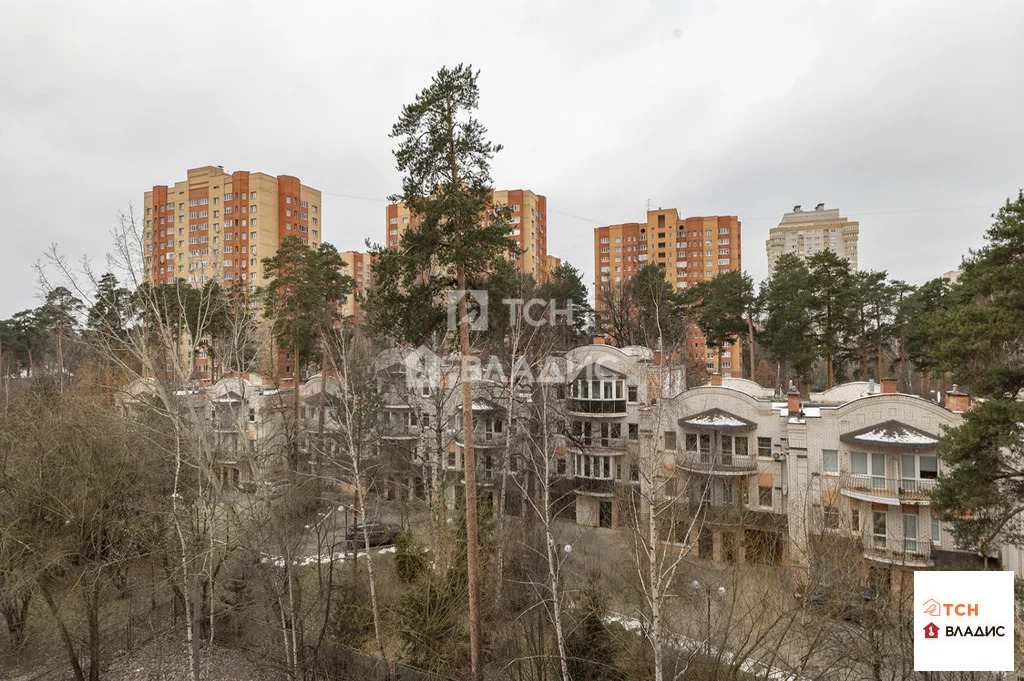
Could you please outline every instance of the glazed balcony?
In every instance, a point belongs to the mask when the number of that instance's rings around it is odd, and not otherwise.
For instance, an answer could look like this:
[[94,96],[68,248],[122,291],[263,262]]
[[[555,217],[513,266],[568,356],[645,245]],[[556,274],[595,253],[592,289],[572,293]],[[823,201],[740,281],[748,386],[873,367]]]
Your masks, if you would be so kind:
[[602,417],[618,417],[625,416],[627,412],[626,406],[627,402],[625,399],[599,399],[569,398],[568,403],[568,410],[571,414]]

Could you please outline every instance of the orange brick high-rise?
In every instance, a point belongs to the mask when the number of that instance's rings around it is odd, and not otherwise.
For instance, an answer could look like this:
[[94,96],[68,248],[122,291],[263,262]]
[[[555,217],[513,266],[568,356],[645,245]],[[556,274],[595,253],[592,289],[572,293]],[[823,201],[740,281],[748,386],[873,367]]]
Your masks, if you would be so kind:
[[[607,302],[614,289],[622,287],[645,265],[655,263],[664,266],[667,279],[675,291],[681,291],[699,282],[711,279],[723,272],[741,269],[741,224],[736,216],[713,216],[681,218],[677,209],[660,209],[647,211],[646,222],[618,224],[594,228],[595,308],[599,322],[608,309]],[[705,348],[700,333],[696,331],[689,340],[694,355],[701,355],[708,371],[721,371],[724,376],[742,375],[739,347],[723,349],[721,357]]]
[[[492,205],[505,205],[510,208],[511,220],[510,236],[518,245],[520,253],[511,257],[522,273],[531,275],[539,282],[545,281],[549,273],[560,264],[560,260],[547,254],[548,219],[546,197],[527,190],[512,190],[497,190],[492,193]],[[385,245],[389,248],[397,248],[406,229],[418,227],[421,216],[413,215],[404,204],[389,204],[386,210],[386,236]]]
[[188,170],[186,179],[170,186],[158,184],[144,194],[146,274],[156,284],[168,284],[180,279],[199,286],[212,279],[227,284],[243,282],[252,287],[264,284],[261,259],[273,256],[284,237],[295,235],[314,248],[320,245],[322,232],[321,192],[301,184],[298,178],[286,175],[274,176],[246,171],[225,172],[221,167],[207,166]]
[[[222,167],[205,166],[188,170],[186,179],[171,185],[156,185],[144,194],[144,252],[146,277],[156,284],[172,284],[179,279],[197,287],[214,280],[226,286],[246,285],[250,292],[266,283],[261,260],[275,255],[281,242],[288,236],[296,236],[312,248],[318,247],[322,240],[322,207],[320,191],[304,186],[297,177],[245,171],[225,172]],[[188,360],[195,373],[193,378],[201,383],[209,382],[217,373],[205,351]],[[273,372],[280,379],[294,380],[299,368],[288,351],[280,352]]]

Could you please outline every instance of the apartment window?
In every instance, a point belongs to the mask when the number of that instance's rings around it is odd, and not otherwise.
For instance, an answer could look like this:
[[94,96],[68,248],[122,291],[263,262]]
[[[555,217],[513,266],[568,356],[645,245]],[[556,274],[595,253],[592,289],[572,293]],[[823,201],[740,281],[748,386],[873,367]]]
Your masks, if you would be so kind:
[[931,541],[933,545],[937,546],[941,545],[941,532],[940,521],[938,517],[934,515],[934,509],[933,511],[933,515],[931,519]]
[[824,511],[823,524],[825,529],[832,530],[838,530],[840,527],[840,521],[839,508],[836,506],[825,506]]
[[904,543],[904,551],[915,554],[918,550],[917,542],[918,532],[917,522],[919,517],[915,514],[903,514]]
[[628,423],[628,438],[631,440],[638,440],[638,423]]
[[851,452],[850,456],[851,464],[851,473],[854,475],[866,476],[871,477],[872,487],[877,488],[885,488],[886,464],[886,458],[884,454],[878,453]]
[[664,431],[664,448],[668,450],[674,450],[676,447],[676,431]]
[[823,460],[823,469],[824,473],[839,474],[838,450],[822,450]]
[[627,386],[627,401],[634,403],[638,401],[638,390],[637,386]]
[[214,205],[219,205],[219,197],[214,197],[213,202]]
[[856,508],[851,510],[851,528],[854,534],[859,534],[861,529],[861,521],[860,510]]
[[772,507],[773,503],[773,487],[769,486],[759,486],[759,505],[762,507]]
[[872,516],[872,528],[873,546],[877,549],[885,549],[887,542],[887,529],[886,525],[887,519],[887,511],[873,511]]

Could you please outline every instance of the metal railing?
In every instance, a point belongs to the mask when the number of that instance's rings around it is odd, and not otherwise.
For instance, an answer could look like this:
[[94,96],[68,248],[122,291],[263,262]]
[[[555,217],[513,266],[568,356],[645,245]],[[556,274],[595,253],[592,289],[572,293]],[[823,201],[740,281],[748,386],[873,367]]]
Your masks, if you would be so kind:
[[724,453],[714,454],[708,451],[695,451],[689,450],[676,453],[676,466],[688,471],[703,473],[745,473],[757,470],[757,460],[752,457],[740,457]]
[[386,422],[381,426],[381,433],[383,437],[415,437],[420,435],[421,431],[421,426]]
[[[488,431],[482,428],[473,428],[473,437],[474,445],[487,446],[497,446],[505,443],[505,433],[496,431]],[[460,430],[455,433],[455,439],[460,444],[464,442],[464,430]]]
[[897,564],[931,564],[931,545],[928,540],[916,538],[906,538],[901,541],[879,535],[870,535],[864,538],[863,554],[867,558]]
[[843,473],[839,478],[840,489],[857,491],[870,496],[895,499],[924,501],[929,498],[929,494],[936,486],[938,480],[926,479],[897,478],[847,473]]

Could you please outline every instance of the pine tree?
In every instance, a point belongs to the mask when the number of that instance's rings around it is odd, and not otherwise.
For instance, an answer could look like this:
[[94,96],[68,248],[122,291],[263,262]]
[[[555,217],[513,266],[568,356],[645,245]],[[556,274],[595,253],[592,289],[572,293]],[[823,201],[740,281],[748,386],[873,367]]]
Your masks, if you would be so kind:
[[815,293],[811,279],[811,274],[803,260],[792,254],[785,254],[777,260],[772,276],[761,285],[757,303],[765,316],[760,340],[775,363],[786,364],[798,377],[801,383],[808,383],[818,351],[814,341],[814,324],[811,314]]
[[[390,135],[399,141],[394,153],[399,171],[403,173],[401,192],[389,198],[403,203],[421,219],[419,225],[404,232],[398,251],[382,253],[374,268],[376,301],[369,305],[373,322],[378,332],[392,319],[399,339],[409,341],[444,336],[441,324],[447,320],[447,293],[455,299],[459,354],[470,357],[470,322],[466,292],[471,281],[480,281],[504,255],[516,252],[516,244],[509,236],[509,208],[491,204],[490,160],[502,147],[488,141],[486,128],[473,116],[479,105],[478,72],[461,64],[453,69],[442,68],[412,103],[404,107]],[[480,678],[481,666],[476,469],[472,430],[464,432],[464,446],[470,651],[473,677]],[[472,395],[470,383],[460,371],[463,405],[463,423],[472,424]]]
[[614,638],[606,623],[607,607],[603,594],[595,578],[591,577],[582,593],[580,608],[580,616],[576,626],[566,638],[569,678],[573,681],[618,681],[626,678],[624,672],[615,664],[616,648]]
[[855,320],[856,282],[849,270],[849,262],[827,249],[808,258],[808,265],[812,295],[810,309],[818,355],[826,361],[826,384],[829,389],[835,385],[836,360],[841,358],[850,338],[855,333]]
[[[332,244],[324,242],[316,249],[311,249],[299,238],[291,236],[284,238],[275,256],[262,260],[266,275],[269,279],[265,293],[264,315],[273,320],[273,333],[279,345],[292,353],[293,401],[295,424],[299,421],[299,385],[300,367],[320,350],[324,351],[324,339],[340,320],[339,307],[354,287],[354,281],[340,270],[346,265]],[[293,438],[290,456],[290,468],[294,472],[299,465],[298,438]]]
[[1024,386],[1024,326],[1019,322],[1024,302],[1024,190],[1013,200],[1009,200],[994,216],[994,222],[986,235],[986,245],[965,259],[962,276],[947,296],[940,296],[923,319],[921,351],[927,364],[952,369],[960,382],[987,399],[965,415],[964,425],[946,432],[939,450],[945,468],[933,497],[933,505],[951,525],[961,545],[974,547],[985,559],[997,541],[1024,543],[1024,404],[1018,401]]
[[686,290],[684,297],[685,304],[696,318],[697,324],[704,336],[706,347],[720,349],[745,337],[748,349],[749,377],[753,380],[756,365],[754,347],[754,327],[757,310],[757,299],[752,278],[743,271],[729,271],[722,273],[710,280],[701,282]]

